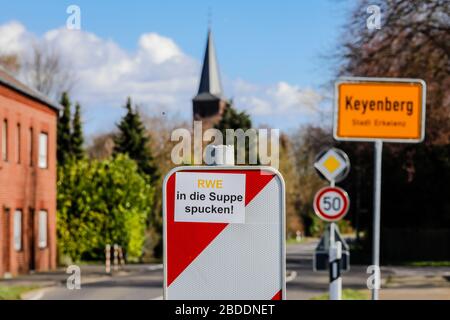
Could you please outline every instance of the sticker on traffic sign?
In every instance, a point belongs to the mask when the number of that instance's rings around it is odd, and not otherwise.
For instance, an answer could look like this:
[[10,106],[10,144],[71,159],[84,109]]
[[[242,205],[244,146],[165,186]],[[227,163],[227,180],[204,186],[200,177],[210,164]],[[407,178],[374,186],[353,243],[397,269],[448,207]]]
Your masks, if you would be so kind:
[[349,209],[350,200],[347,194],[343,189],[336,187],[325,187],[317,192],[315,196],[313,205],[315,213],[323,220],[330,222],[338,221],[344,217],[347,213]]
[[183,172],[176,173],[175,195],[175,221],[180,222],[228,223],[245,223],[245,196],[246,178],[244,174],[203,173]]
[[278,300],[285,299],[286,292],[285,269],[285,188],[283,179],[279,172],[269,167],[249,166],[224,167],[220,166],[190,166],[174,168],[165,178],[163,187],[164,255],[164,298],[174,300],[237,299]]
[[346,154],[341,150],[333,148],[323,153],[319,154],[318,159],[313,166],[329,181],[339,182],[345,178],[349,171],[350,163],[348,158]]
[[338,140],[359,141],[372,141],[379,140],[393,142],[420,142],[424,139],[425,125],[426,93],[426,83],[419,79],[375,78],[342,78],[335,83],[334,139]]

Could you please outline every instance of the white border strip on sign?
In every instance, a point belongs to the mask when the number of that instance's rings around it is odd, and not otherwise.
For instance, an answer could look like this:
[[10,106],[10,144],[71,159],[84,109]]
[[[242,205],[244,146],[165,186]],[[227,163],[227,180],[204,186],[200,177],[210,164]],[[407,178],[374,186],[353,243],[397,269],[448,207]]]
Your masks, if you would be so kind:
[[[333,111],[333,136],[335,140],[340,141],[350,141],[373,142],[377,141],[407,143],[419,143],[423,141],[425,137],[425,127],[426,105],[426,81],[419,79],[406,78],[362,77],[340,77],[335,83],[335,90],[334,94],[335,101]],[[403,83],[420,83],[422,86],[422,107],[421,130],[421,134],[419,139],[398,139],[376,138],[345,138],[337,136],[338,114],[339,103],[338,88],[339,85],[345,83],[363,83],[366,82],[379,82],[396,83],[394,82]]]
[[163,299],[167,301],[167,244],[166,219],[167,215],[166,208],[166,192],[168,179],[174,174],[181,171],[190,170],[201,170],[205,171],[222,170],[236,170],[240,171],[244,170],[263,171],[268,171],[276,175],[280,181],[281,185],[282,195],[281,203],[282,207],[281,217],[282,221],[281,226],[281,234],[283,235],[281,240],[282,250],[281,264],[282,272],[281,286],[282,300],[287,300],[286,291],[286,246],[285,231],[286,225],[285,212],[286,208],[285,183],[284,179],[278,170],[272,167],[264,166],[181,166],[172,169],[165,177],[163,183],[163,201],[162,205],[163,211],[163,272],[164,276],[163,285]]

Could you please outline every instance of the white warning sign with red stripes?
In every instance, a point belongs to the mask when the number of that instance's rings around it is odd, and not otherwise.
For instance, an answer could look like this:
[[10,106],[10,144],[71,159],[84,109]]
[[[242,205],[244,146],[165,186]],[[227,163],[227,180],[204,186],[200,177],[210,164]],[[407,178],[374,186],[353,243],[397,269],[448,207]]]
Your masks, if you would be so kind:
[[163,185],[164,237],[164,298],[177,300],[218,299],[230,300],[241,299],[276,300],[285,299],[285,190],[283,178],[277,171],[269,167],[192,167],[177,167],[167,175]]

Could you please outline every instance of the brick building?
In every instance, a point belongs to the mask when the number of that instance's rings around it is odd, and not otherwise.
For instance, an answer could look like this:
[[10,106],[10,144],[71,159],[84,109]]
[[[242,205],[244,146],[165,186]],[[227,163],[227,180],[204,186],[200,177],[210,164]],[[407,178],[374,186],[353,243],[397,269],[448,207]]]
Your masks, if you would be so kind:
[[21,83],[0,67],[0,224],[0,277],[13,276],[22,273],[26,273],[32,270],[41,271],[52,269],[56,267],[56,138],[57,122],[59,106]]

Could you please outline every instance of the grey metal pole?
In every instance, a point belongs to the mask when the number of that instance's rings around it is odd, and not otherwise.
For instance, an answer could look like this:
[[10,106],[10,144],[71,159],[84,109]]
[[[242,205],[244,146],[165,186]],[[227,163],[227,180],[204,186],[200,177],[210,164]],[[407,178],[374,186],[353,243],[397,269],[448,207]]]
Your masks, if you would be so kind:
[[375,269],[375,281],[374,285],[372,289],[372,300],[379,300],[379,286],[381,283],[380,272],[378,272],[380,265],[380,218],[381,196],[381,187],[382,165],[382,153],[383,143],[380,139],[375,142],[375,157],[374,180],[374,196],[373,200],[374,202],[373,206],[374,210],[373,215],[373,252],[372,263]]

